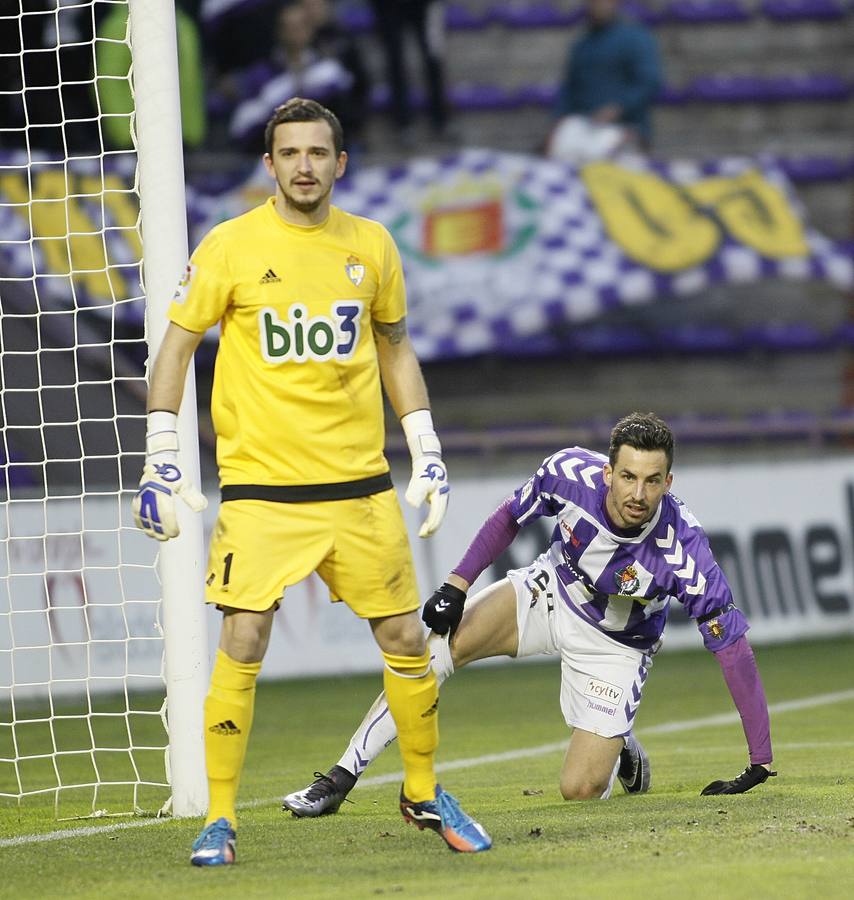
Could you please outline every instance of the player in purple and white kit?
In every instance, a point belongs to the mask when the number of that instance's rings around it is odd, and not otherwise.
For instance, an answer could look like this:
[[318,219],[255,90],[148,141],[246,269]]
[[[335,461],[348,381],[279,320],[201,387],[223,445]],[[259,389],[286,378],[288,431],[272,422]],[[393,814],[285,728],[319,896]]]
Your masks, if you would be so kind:
[[[561,708],[572,733],[560,778],[560,790],[565,799],[606,798],[616,777],[629,794],[650,789],[649,758],[631,731],[653,656],[660,645],[670,602],[675,598],[696,621],[706,647],[714,653],[741,718],[748,746],[750,765],[736,778],[707,785],[702,794],[743,793],[769,778],[772,756],[767,703],[746,632],[749,624],[735,606],[727,579],[713,558],[706,535],[694,515],[669,491],[672,481],[673,436],[668,426],[653,414],[634,413],[620,420],[612,431],[608,457],[580,447],[564,449],[547,458],[533,476],[486,520],[458,565],[425,605],[422,618],[434,633],[429,637],[433,666],[440,683],[461,666],[478,659],[495,656],[559,655],[561,659]],[[285,796],[283,806],[302,818],[335,812],[368,764],[394,739],[396,730],[382,694],[363,721],[338,764],[303,790]],[[467,587],[510,545],[520,529],[544,515],[557,519],[549,548],[526,568],[513,570],[466,602]]]

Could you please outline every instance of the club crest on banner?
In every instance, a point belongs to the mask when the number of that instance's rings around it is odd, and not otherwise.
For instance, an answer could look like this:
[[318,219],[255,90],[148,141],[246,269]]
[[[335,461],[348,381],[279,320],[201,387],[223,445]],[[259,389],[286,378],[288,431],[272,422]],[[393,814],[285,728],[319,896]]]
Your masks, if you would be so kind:
[[493,263],[518,254],[527,247],[537,233],[538,223],[536,215],[539,205],[519,188],[514,178],[501,180],[494,172],[480,173],[461,171],[443,184],[433,185],[410,198],[410,209],[390,223],[390,229],[405,259],[430,267],[442,267],[461,261],[481,259]]

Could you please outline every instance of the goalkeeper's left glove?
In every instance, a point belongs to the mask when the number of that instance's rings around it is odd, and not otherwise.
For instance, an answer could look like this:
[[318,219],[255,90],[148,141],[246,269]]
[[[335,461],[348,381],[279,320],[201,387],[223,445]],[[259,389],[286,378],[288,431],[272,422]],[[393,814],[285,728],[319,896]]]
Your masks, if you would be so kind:
[[192,483],[185,479],[178,462],[177,415],[171,412],[156,411],[149,413],[146,441],[146,458],[139,489],[132,501],[132,508],[135,524],[149,536],[160,541],[165,541],[180,534],[174,496],[179,496],[195,512],[200,512],[207,507],[207,500]]
[[429,512],[419,531],[419,537],[427,538],[439,528],[446,511],[449,491],[446,468],[441,457],[441,445],[434,429],[430,410],[420,409],[403,416],[401,422],[412,459],[412,475],[405,494],[406,501],[412,506],[418,508],[426,499],[429,504]]
[[751,764],[740,774],[730,781],[717,780],[709,784],[701,791],[701,795],[739,794],[747,791],[764,782],[770,777],[778,775],[776,771],[771,771],[761,764]]

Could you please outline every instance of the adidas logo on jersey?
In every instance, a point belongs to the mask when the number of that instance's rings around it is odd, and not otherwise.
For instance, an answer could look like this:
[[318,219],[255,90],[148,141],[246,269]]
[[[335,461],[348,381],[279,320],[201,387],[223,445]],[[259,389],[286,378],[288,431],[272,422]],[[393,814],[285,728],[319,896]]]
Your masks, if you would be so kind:
[[230,736],[240,734],[241,731],[232,720],[225,720],[225,721],[210,727],[209,731],[215,734],[226,736]]
[[266,271],[263,277],[259,280],[259,284],[266,284],[277,283],[281,282],[281,278],[277,276],[275,272],[271,268]]

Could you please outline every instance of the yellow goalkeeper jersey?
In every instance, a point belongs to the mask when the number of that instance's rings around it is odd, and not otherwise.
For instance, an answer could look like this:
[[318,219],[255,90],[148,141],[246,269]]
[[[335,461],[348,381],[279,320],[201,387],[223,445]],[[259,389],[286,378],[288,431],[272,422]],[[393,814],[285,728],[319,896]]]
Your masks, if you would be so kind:
[[[190,331],[203,332],[218,322],[222,325],[211,401],[221,485],[295,486],[352,483],[387,473],[381,386],[371,320],[392,324],[406,315],[405,289],[399,253],[390,235],[381,224],[332,207],[325,223],[306,227],[288,224],[276,213],[271,197],[265,204],[213,228],[196,249],[168,312],[171,321]],[[313,499],[297,494],[272,499]]]

